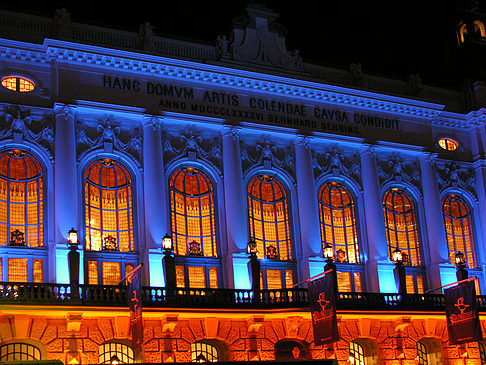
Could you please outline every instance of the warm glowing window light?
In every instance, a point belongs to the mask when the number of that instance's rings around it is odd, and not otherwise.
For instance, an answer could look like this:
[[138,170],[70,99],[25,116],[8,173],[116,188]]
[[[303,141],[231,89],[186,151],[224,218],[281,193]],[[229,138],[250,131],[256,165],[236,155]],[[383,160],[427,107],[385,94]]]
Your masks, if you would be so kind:
[[349,343],[349,364],[352,365],[364,365],[366,364],[365,359],[364,350],[363,346],[362,346],[356,342],[353,341]]
[[18,362],[23,361],[41,361],[41,353],[39,349],[35,346],[25,343],[18,342],[20,343],[13,343],[5,344],[0,346],[0,362],[14,361]]
[[329,243],[334,249],[334,256],[337,262],[360,263],[358,243],[358,238],[354,200],[348,189],[341,184],[334,182],[323,184],[320,189],[318,194],[322,245],[324,247]]
[[196,342],[191,344],[191,352],[192,362],[219,362],[219,354],[218,349],[214,346],[204,342]]
[[248,185],[248,199],[249,215],[250,237],[257,242],[258,258],[274,258],[280,260],[291,260],[293,257],[291,247],[291,235],[290,231],[287,193],[281,182],[276,178],[266,175],[260,175],[253,178]]
[[36,88],[34,82],[26,78],[17,76],[7,76],[1,79],[1,85],[6,88],[12,91],[20,92],[24,93],[32,91]]
[[452,139],[448,138],[441,138],[438,142],[439,146],[443,149],[449,151],[454,151],[458,149],[459,145],[457,142]]
[[209,178],[201,171],[192,167],[186,167],[178,170],[172,174],[169,185],[172,237],[175,255],[190,255],[212,257],[218,257],[216,234],[214,193],[213,186]]
[[37,247],[44,246],[44,209],[45,205],[44,192],[44,174],[40,163],[30,154],[17,149],[0,152],[0,244],[30,247]]
[[455,264],[455,255],[457,252],[461,252],[465,255],[466,265],[470,270],[478,267],[474,240],[472,222],[472,217],[468,206],[464,199],[457,195],[453,194],[449,194],[442,200],[442,210],[450,259],[450,263]]
[[99,159],[91,163],[86,169],[84,177],[84,198],[86,241],[86,249],[93,251],[116,251],[131,252],[135,251],[132,188],[131,176],[126,168],[118,162],[110,159]]
[[115,360],[119,364],[130,364],[135,363],[134,358],[134,352],[132,348],[127,345],[120,343],[115,342],[111,342],[100,345],[99,350],[99,364],[113,364]]
[[416,214],[414,204],[409,195],[401,189],[394,188],[389,190],[384,194],[383,201],[383,206],[387,241],[390,261],[392,258],[393,251],[398,248],[406,255],[408,263],[412,266],[421,266],[420,242]]

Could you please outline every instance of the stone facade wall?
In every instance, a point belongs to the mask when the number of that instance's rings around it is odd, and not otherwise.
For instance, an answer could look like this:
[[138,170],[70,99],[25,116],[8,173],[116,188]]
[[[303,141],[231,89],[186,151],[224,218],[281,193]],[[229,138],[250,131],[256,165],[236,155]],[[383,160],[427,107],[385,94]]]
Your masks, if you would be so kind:
[[[340,364],[349,364],[349,342],[356,341],[364,347],[368,364],[393,365],[410,365],[418,363],[416,345],[419,340],[426,344],[429,353],[437,364],[464,365],[480,365],[478,343],[471,343],[461,346],[448,345],[448,336],[445,319],[438,315],[426,316],[410,316],[369,314],[338,315],[341,340],[333,344],[313,347],[313,334],[310,316],[306,313],[290,312],[286,315],[237,313],[221,316],[206,312],[200,315],[151,313],[144,318],[144,341],[141,351],[135,349],[135,361],[153,363],[170,362],[191,362],[191,344],[197,341],[206,341],[219,344],[223,359],[233,361],[275,360],[276,344],[280,341],[293,341],[303,345],[306,350],[303,354],[303,358],[322,359],[337,359]],[[48,315],[3,314],[0,318],[0,344],[15,342],[29,343],[39,348],[44,359],[61,361],[67,363],[74,358],[82,364],[97,364],[100,345],[107,342],[119,342],[130,345],[129,316],[125,314],[111,316],[77,312],[58,317],[55,311],[49,311]],[[483,333],[486,328],[486,322],[482,321]]]

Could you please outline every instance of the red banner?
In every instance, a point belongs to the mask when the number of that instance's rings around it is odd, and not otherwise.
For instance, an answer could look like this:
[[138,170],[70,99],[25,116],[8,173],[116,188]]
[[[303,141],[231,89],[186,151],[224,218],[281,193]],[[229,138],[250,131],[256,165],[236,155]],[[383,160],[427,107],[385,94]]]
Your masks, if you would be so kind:
[[132,343],[134,347],[141,345],[143,341],[142,307],[141,274],[140,270],[137,270],[141,267],[137,267],[134,271],[127,276],[128,286],[128,295],[130,314],[130,325],[132,337]]
[[336,300],[333,279],[332,281],[332,275],[327,275],[322,278],[311,281],[308,284],[309,296],[313,326],[314,336],[314,342],[316,346],[335,342],[335,341],[339,340],[339,335],[336,314]]
[[470,342],[475,342],[481,340],[482,336],[478,312],[476,298],[475,283],[471,280],[448,289],[444,289],[444,294],[447,322],[449,337],[449,344],[454,345]]

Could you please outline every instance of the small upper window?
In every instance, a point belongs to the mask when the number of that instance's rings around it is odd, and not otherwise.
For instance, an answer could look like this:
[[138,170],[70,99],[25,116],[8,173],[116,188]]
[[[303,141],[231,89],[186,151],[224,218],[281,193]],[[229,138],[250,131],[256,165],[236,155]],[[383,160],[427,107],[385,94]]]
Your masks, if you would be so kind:
[[7,76],[3,78],[2,77],[1,84],[2,86],[12,91],[25,93],[26,92],[30,92],[34,90],[35,88],[35,83],[32,81],[26,78],[17,76]]
[[457,142],[449,138],[441,138],[438,142],[439,146],[443,149],[449,151],[454,151],[458,149],[459,145]]

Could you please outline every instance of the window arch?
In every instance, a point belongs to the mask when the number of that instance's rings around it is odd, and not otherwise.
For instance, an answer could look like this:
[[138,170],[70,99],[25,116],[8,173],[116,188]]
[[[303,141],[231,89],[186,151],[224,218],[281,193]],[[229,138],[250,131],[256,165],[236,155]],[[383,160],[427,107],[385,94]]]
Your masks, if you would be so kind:
[[195,256],[218,257],[217,250],[214,193],[213,185],[205,173],[193,167],[185,167],[179,169],[173,173],[170,179],[169,189],[170,193],[172,233],[176,255],[186,255],[190,254]]
[[356,342],[353,341],[349,343],[349,361],[350,365],[366,365],[364,349],[363,346]]
[[196,342],[191,344],[191,352],[192,362],[217,362],[222,360],[220,357],[220,352],[217,347],[209,343],[200,341],[202,342]]
[[116,342],[111,342],[100,345],[99,350],[99,364],[113,364],[116,362],[119,364],[129,364],[134,363],[134,353],[133,349],[129,346],[122,343]]
[[472,216],[468,205],[464,199],[455,194],[449,194],[442,200],[442,210],[445,228],[449,254],[450,263],[454,264],[455,257],[455,253],[460,252],[464,253],[467,263],[467,267],[470,269],[474,269],[478,267],[477,259],[475,249],[472,221]]
[[431,338],[423,338],[416,343],[418,365],[428,365],[430,364],[439,365],[443,364],[441,350],[441,345],[439,341],[435,339]]
[[408,263],[412,266],[421,266],[422,262],[419,236],[415,206],[413,200],[404,190],[396,188],[392,188],[385,193],[383,199],[383,204],[388,251],[390,260],[391,260],[393,251],[398,248],[408,256]]
[[358,241],[358,236],[356,218],[356,209],[353,196],[349,190],[342,184],[335,181],[331,181],[322,185],[318,193],[321,239],[323,248],[327,245],[333,246],[334,254],[338,268],[337,272],[338,280],[338,290],[347,292],[362,290],[361,276],[362,270]]
[[287,192],[283,185],[277,178],[267,175],[258,175],[252,179],[248,185],[248,197],[250,236],[257,242],[258,258],[265,258],[283,260],[291,260],[292,256],[288,201]]
[[25,343],[9,343],[0,346],[0,362],[13,361],[37,361],[41,360],[41,353],[40,349],[33,345]]
[[482,342],[478,342],[478,346],[479,350],[480,358],[481,365],[486,365],[486,351],[485,347]]
[[45,207],[44,188],[44,172],[40,163],[33,155],[19,149],[12,149],[0,153],[0,243],[15,246],[40,247],[44,246],[44,211]]
[[114,251],[131,252],[135,251],[132,186],[132,179],[127,169],[120,162],[107,158],[103,158],[91,162],[85,170],[84,179],[84,184],[86,251]]
[[215,193],[212,182],[206,173],[197,168],[190,166],[178,168],[170,177],[169,184],[170,209],[171,215],[171,229],[176,259],[176,278],[178,287],[204,288],[208,287],[219,288],[220,262],[218,253],[215,204]]

